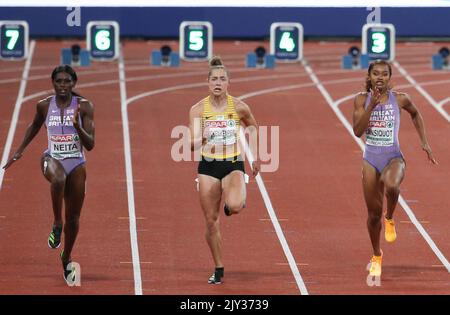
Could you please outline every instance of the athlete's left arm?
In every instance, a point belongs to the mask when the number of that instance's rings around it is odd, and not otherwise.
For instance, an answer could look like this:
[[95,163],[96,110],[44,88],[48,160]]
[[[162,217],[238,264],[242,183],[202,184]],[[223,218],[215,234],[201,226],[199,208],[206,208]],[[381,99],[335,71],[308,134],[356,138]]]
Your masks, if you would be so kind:
[[[93,149],[95,145],[95,138],[94,115],[94,108],[91,102],[84,99],[80,101],[77,111],[74,116],[73,120],[73,124],[77,131],[79,136],[80,136],[80,140],[83,146],[89,151]],[[79,120],[80,116],[82,121],[82,126],[80,125]]]
[[243,102],[239,100],[235,100],[236,104],[236,110],[239,117],[241,121],[246,127],[245,131],[249,133],[249,146],[253,156],[254,160],[252,164],[253,176],[255,176],[259,173],[260,169],[260,164],[258,156],[258,125],[253,115],[249,106]]
[[422,148],[427,154],[429,160],[434,164],[438,164],[436,159],[434,157],[430,146],[427,140],[424,123],[423,118],[421,114],[418,109],[412,101],[408,94],[404,93],[397,93],[397,101],[400,107],[405,110],[410,114],[411,118],[420,138]]

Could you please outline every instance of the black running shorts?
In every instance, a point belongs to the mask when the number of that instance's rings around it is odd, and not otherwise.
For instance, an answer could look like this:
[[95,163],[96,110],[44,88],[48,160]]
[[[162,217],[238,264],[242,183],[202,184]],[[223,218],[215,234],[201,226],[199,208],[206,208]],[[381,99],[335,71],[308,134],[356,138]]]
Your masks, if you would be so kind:
[[245,175],[245,169],[244,162],[242,159],[241,155],[239,155],[234,157],[226,159],[220,160],[222,159],[214,159],[202,156],[202,160],[199,162],[198,169],[198,174],[201,174],[211,176],[221,180],[233,171],[237,170],[242,171]]

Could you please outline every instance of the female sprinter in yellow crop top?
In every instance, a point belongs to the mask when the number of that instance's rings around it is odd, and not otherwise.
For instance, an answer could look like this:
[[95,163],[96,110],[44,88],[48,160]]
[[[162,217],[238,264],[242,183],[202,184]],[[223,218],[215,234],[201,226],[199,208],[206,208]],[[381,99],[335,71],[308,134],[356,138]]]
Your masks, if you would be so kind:
[[[198,173],[200,201],[206,222],[206,239],[212,254],[216,269],[207,282],[213,284],[220,284],[224,275],[224,269],[222,259],[222,245],[219,224],[219,217],[222,193],[224,197],[224,210],[226,215],[238,214],[245,206],[246,193],[244,176],[245,170],[239,144],[239,135],[241,122],[248,128],[253,139],[257,139],[257,124],[248,105],[234,97],[228,95],[229,75],[220,57],[213,57],[210,61],[210,68],[208,77],[209,95],[191,108],[190,112],[191,150],[201,150],[201,160],[198,167]],[[256,152],[252,152],[255,160],[252,164],[253,175],[256,176],[260,168]]]

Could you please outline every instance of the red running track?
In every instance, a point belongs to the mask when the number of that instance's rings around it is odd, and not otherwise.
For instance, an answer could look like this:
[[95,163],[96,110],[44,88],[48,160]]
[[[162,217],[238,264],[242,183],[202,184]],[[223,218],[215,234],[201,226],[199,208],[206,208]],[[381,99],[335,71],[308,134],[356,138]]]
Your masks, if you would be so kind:
[[[272,70],[248,70],[244,64],[245,54],[262,42],[215,42],[215,53],[222,56],[231,72],[230,94],[240,97],[253,92],[259,95],[246,98],[261,126],[280,126],[279,169],[275,172],[261,174],[283,232],[309,294],[450,294],[450,275],[399,205],[395,215],[399,237],[395,244],[382,243],[385,254],[381,287],[367,287],[365,267],[372,253],[365,225],[366,215],[360,179],[361,151],[325,100],[301,64],[281,65]],[[254,179],[248,186],[248,207],[239,216],[221,217],[226,276],[224,285],[212,286],[205,282],[214,267],[204,237],[204,223],[195,188],[196,162],[174,162],[169,154],[176,139],[170,138],[174,126],[187,125],[189,107],[207,94],[206,81],[207,63],[182,63],[181,67],[173,69],[148,66],[149,51],[160,47],[162,42],[126,41],[123,49],[127,99],[150,91],[154,93],[130,103],[128,110],[137,238],[142,294],[301,294]],[[58,252],[48,249],[46,241],[52,220],[49,187],[39,170],[39,157],[46,144],[43,130],[28,148],[22,160],[5,174],[0,195],[0,241],[2,252],[0,259],[0,294],[132,294],[136,293],[130,237],[129,207],[125,169],[118,62],[106,63],[95,62],[89,69],[78,68],[79,79],[78,91],[95,104],[96,148],[87,155],[88,184],[87,195],[81,218],[81,230],[72,256],[82,267],[82,286],[69,289],[62,280]],[[424,116],[430,142],[440,165],[432,168],[427,162],[409,118],[404,114],[400,138],[407,162],[407,173],[401,192],[416,216],[446,258],[450,256],[448,224],[450,198],[446,192],[449,176],[449,124],[414,87],[404,86],[409,83],[394,69],[395,85],[412,96]],[[339,60],[351,43],[305,43],[305,58],[334,101],[362,90],[364,71],[341,71]],[[438,101],[446,98],[450,80],[450,74],[430,71],[429,60],[439,44],[406,44],[398,44],[397,61]],[[38,41],[32,61],[25,96],[50,89],[50,71],[59,61],[59,50],[69,42]],[[0,139],[5,144],[24,62],[11,63],[0,61],[1,128]],[[23,103],[12,148],[17,148],[34,113],[37,97]],[[347,120],[351,119],[352,101],[345,101],[339,106]],[[285,88],[281,91],[264,91],[276,87]]]

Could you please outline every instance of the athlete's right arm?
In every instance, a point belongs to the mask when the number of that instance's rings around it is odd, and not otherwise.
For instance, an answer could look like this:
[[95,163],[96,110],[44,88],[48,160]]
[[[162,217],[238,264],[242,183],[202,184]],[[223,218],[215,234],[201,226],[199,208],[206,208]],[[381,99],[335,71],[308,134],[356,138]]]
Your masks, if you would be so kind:
[[354,101],[353,122],[353,129],[355,136],[360,137],[362,136],[367,128],[372,110],[378,102],[379,96],[375,95],[372,98],[370,104],[365,109],[365,102],[367,98],[367,93],[358,93],[355,97]]
[[201,116],[202,104],[198,103],[193,106],[192,106],[190,110],[189,117],[190,123],[189,121],[190,135],[190,141],[191,151],[195,151],[200,150],[203,142],[202,130],[201,121]]
[[48,108],[49,104],[49,99],[45,99],[38,102],[36,108],[36,112],[33,120],[30,124],[27,129],[23,140],[21,144],[14,154],[7,162],[3,167],[5,170],[11,166],[14,162],[21,158],[25,149],[28,145],[34,138],[37,134],[45,121]]

